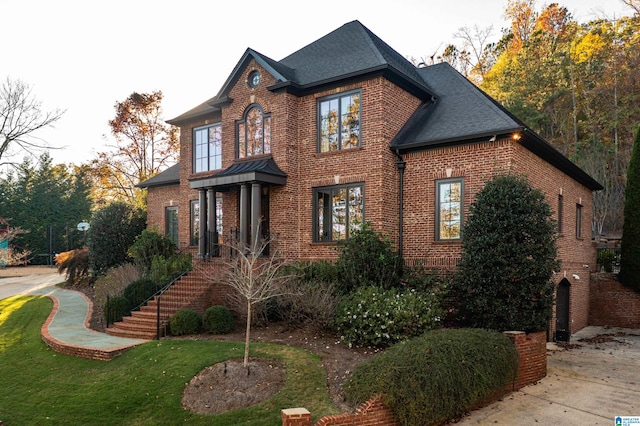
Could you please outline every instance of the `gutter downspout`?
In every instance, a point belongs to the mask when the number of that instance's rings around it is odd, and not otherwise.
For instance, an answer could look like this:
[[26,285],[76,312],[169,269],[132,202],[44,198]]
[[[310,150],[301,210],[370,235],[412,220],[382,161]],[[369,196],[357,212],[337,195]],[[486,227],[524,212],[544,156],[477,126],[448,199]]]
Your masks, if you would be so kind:
[[398,222],[399,229],[398,230],[398,253],[401,261],[403,264],[403,198],[404,176],[404,172],[406,165],[406,163],[403,158],[398,149],[396,149],[395,154],[399,160],[396,163],[396,167],[399,173],[398,191],[399,197]]

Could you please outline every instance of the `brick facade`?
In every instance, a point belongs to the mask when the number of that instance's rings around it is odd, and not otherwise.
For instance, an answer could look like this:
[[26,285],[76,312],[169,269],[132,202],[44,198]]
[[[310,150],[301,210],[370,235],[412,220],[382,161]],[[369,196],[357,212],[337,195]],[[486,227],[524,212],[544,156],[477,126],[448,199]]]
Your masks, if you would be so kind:
[[[436,181],[447,178],[464,178],[464,214],[487,180],[497,173],[513,172],[526,174],[532,185],[542,190],[557,217],[557,197],[563,196],[563,230],[558,241],[561,269],[554,278],[556,285],[565,278],[570,285],[570,333],[587,326],[589,315],[589,271],[595,269],[595,252],[590,240],[592,198],[590,189],[523,146],[521,141],[504,136],[492,141],[487,138],[470,142],[411,151],[399,158],[390,148],[392,141],[424,101],[409,90],[380,75],[368,75],[358,79],[346,79],[323,85],[311,93],[294,94],[271,89],[279,82],[262,61],[249,57],[234,73],[225,87],[225,99],[209,112],[181,119],[180,185],[150,188],[148,198],[149,225],[164,230],[164,208],[177,202],[179,207],[179,247],[197,253],[197,247],[190,247],[191,219],[190,202],[198,199],[198,191],[190,188],[190,184],[215,175],[221,170],[193,174],[193,128],[221,122],[222,130],[222,170],[242,160],[236,160],[236,122],[243,119],[249,106],[258,105],[271,117],[271,151],[269,155],[287,176],[285,185],[263,185],[262,191],[268,193],[269,207],[268,215],[272,247],[288,260],[336,259],[336,243],[313,242],[313,190],[318,187],[358,183],[364,186],[364,216],[374,230],[384,232],[395,245],[399,243],[400,208],[399,175],[396,163],[401,159],[406,162],[403,191],[403,257],[410,262],[420,262],[431,268],[454,270],[461,253],[461,242],[440,242],[435,239]],[[318,99],[355,90],[361,93],[361,147],[323,153],[318,153]],[[234,228],[239,228],[239,188],[231,186],[218,193],[223,203],[223,241]],[[582,237],[576,237],[576,207],[582,205]],[[246,84],[249,74],[259,71],[263,80],[256,88]],[[550,338],[555,330],[555,317],[550,324]]]

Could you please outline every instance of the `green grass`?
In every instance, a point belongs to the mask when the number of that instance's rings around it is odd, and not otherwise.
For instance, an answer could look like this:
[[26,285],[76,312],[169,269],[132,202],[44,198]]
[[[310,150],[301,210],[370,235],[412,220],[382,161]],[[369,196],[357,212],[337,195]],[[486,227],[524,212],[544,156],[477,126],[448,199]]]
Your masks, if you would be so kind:
[[0,420],[8,425],[29,424],[66,425],[155,425],[159,424],[272,425],[281,424],[280,410],[284,408],[305,407],[311,411],[315,419],[338,412],[327,392],[326,376],[319,357],[305,350],[277,345],[251,343],[251,355],[280,358],[286,365],[287,377],[285,387],[269,400],[254,406],[218,415],[198,415],[182,408],[181,396],[185,386],[193,376],[206,367],[224,360],[243,357],[243,344],[234,342],[175,340],[152,341],[127,351],[121,356],[108,362],[76,358],[57,353],[44,344],[39,330],[53,307],[49,298],[18,296],[0,300],[0,374],[2,385],[0,396]]

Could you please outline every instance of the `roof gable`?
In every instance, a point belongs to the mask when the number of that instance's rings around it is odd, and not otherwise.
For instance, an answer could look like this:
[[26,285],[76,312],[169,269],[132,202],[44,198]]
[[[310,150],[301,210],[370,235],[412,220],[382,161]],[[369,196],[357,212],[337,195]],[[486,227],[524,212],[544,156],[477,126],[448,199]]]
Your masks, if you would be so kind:
[[232,88],[237,82],[250,61],[254,60],[275,78],[276,82],[267,89],[274,91],[289,91],[297,95],[304,95],[330,85],[338,84],[350,79],[366,78],[372,75],[381,75],[415,96],[426,101],[432,98],[434,92],[422,78],[414,65],[358,21],[348,23],[284,58],[280,61],[276,61],[250,48],[246,50],[221,88],[217,95],[202,104],[167,122],[171,124],[177,124],[218,111],[219,107],[232,100],[228,96]]

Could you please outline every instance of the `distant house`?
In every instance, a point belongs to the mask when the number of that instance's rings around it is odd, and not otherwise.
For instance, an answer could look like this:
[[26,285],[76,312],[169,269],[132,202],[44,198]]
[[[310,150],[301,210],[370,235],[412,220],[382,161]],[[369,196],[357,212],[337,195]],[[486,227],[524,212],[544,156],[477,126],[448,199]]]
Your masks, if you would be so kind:
[[592,191],[601,189],[601,185],[446,63],[417,68],[358,21],[350,22],[279,61],[247,48],[216,96],[169,121],[181,128],[181,163],[139,185],[148,189],[148,226],[160,228],[182,248],[202,257],[219,255],[218,243],[237,236],[251,242],[256,236],[274,236],[273,246],[288,260],[335,259],[336,242],[347,238],[366,221],[390,237],[407,262],[420,261],[432,268],[453,269],[460,257],[465,216],[475,195],[494,174],[509,172],[526,174],[533,186],[541,189],[557,215],[562,269],[556,276],[558,303],[550,335],[557,329],[572,333],[587,325],[589,300],[589,266],[595,267],[595,254],[591,241]]

